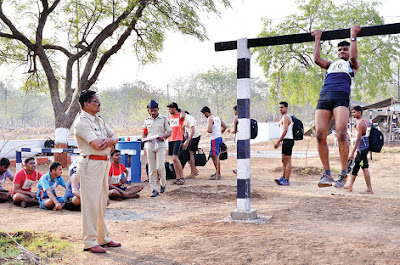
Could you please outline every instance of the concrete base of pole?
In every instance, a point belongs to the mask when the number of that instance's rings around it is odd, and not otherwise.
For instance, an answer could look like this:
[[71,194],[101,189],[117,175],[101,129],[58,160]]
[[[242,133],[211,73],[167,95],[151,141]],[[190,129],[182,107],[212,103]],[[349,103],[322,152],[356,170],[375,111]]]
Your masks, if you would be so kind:
[[256,220],[257,218],[257,211],[252,209],[249,211],[238,211],[236,210],[231,212],[231,216],[232,220]]

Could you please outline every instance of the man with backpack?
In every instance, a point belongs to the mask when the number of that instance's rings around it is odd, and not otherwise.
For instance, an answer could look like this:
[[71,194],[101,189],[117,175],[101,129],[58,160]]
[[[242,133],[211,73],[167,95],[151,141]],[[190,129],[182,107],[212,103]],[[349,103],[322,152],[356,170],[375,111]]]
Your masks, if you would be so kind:
[[216,173],[210,176],[209,180],[217,180],[221,179],[220,164],[220,157],[219,159],[220,152],[220,148],[222,144],[222,134],[227,128],[223,121],[218,117],[212,114],[209,107],[205,106],[200,110],[207,119],[207,132],[211,134],[211,146],[210,155],[213,161],[216,171]]
[[291,160],[292,150],[294,145],[293,130],[293,123],[292,119],[288,113],[288,103],[284,101],[279,103],[279,110],[282,116],[281,121],[280,119],[279,126],[281,135],[277,142],[273,145],[276,150],[282,142],[282,153],[283,173],[281,178],[275,180],[278,185],[286,186],[290,185],[289,181],[292,169]]
[[[363,118],[362,117],[363,108],[360,106],[354,106],[351,112],[353,117],[357,119],[356,130],[357,128],[357,136],[356,141],[351,151],[350,150],[349,160],[354,160],[354,166],[352,172],[351,180],[349,185],[343,188],[351,192],[360,167],[362,168],[367,188],[362,194],[373,194],[370,175],[367,155],[369,150],[369,136],[367,132],[369,125],[368,120]],[[356,156],[354,159],[354,155],[357,150]]]

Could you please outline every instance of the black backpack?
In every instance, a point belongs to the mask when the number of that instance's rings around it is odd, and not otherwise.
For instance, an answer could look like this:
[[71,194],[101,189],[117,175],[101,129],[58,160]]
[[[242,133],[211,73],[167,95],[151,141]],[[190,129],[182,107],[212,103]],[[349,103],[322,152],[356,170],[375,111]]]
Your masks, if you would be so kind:
[[379,131],[376,127],[372,125],[370,129],[369,140],[369,151],[372,152],[377,152],[377,153],[381,152],[381,150],[384,144],[384,137],[381,131]]
[[[167,179],[176,179],[176,174],[174,168],[173,163],[170,164],[169,162],[165,162],[166,178]],[[146,163],[146,173],[149,178],[149,174],[148,163]]]
[[165,162],[166,178],[167,179],[176,179],[176,175],[173,163]]
[[220,160],[224,160],[228,159],[228,155],[227,148],[226,144],[222,142],[220,148],[219,158]]
[[294,116],[291,116],[291,117],[293,124],[293,139],[297,141],[298,140],[303,140],[304,131],[304,127],[302,122]]
[[250,119],[250,125],[251,139],[255,139],[257,137],[258,133],[258,124],[256,120],[252,119]]
[[[55,141],[49,138],[44,142],[44,148],[49,149],[54,148],[55,146]],[[45,153],[46,156],[51,156],[54,154],[50,152],[51,153]]]

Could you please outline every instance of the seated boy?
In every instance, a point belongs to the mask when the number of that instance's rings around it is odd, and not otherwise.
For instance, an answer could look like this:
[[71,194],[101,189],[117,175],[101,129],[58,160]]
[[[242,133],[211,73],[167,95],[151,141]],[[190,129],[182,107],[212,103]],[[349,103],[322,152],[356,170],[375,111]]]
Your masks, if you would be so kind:
[[57,162],[53,162],[50,166],[49,172],[41,177],[38,184],[38,190],[36,196],[39,203],[41,209],[45,209],[62,210],[62,205],[65,197],[57,197],[55,190],[58,185],[60,185],[65,188],[66,187],[66,183],[62,176],[62,167],[61,163]]
[[123,177],[123,173],[128,174],[128,172],[124,165],[120,163],[121,159],[121,154],[119,150],[114,150],[111,154],[111,159],[112,161],[109,173],[109,199],[119,200],[133,198],[138,198],[141,196],[138,194],[144,187],[144,185],[139,183],[138,184],[134,184],[129,187],[123,187],[127,179]]
[[69,169],[69,173],[70,177],[68,182],[67,184],[66,191],[64,197],[64,208],[73,211],[79,211],[80,209],[80,184],[78,176],[76,174],[76,168],[78,160],[77,158],[70,166]]
[[7,190],[4,189],[3,186],[7,178],[9,178],[13,183],[13,175],[10,170],[8,170],[9,164],[10,166],[10,161],[6,158],[2,158],[0,161],[0,203],[3,202],[11,201],[12,200],[11,195],[11,193]]
[[35,192],[31,192],[32,186],[41,178],[42,174],[36,170],[36,163],[35,158],[31,157],[27,157],[24,162],[24,167],[16,173],[13,183],[11,191],[12,200],[15,205],[20,205],[25,208],[31,205],[37,205],[38,203]]

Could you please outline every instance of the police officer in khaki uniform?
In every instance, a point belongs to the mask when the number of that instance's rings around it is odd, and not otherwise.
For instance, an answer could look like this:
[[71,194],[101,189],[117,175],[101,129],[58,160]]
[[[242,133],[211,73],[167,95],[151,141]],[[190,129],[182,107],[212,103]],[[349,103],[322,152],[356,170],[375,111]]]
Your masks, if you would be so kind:
[[151,197],[155,197],[159,195],[157,185],[157,171],[160,176],[160,183],[161,185],[160,190],[161,194],[165,192],[166,184],[166,173],[164,164],[165,162],[166,146],[165,141],[171,134],[172,130],[167,117],[159,114],[159,110],[157,101],[151,100],[150,104],[147,106],[150,114],[150,117],[147,118],[144,123],[143,138],[149,137],[153,137],[158,135],[159,137],[150,141],[146,141],[145,144],[146,151],[149,168],[149,180],[152,192]]
[[85,90],[80,94],[79,101],[82,108],[82,111],[74,126],[74,131],[76,140],[80,153],[77,169],[77,175],[80,181],[81,203],[82,227],[84,250],[94,253],[105,253],[106,249],[101,246],[114,247],[118,247],[122,244],[111,241],[111,239],[104,220],[108,197],[108,175],[110,164],[109,156],[111,147],[118,142],[118,138],[111,129],[107,126],[102,118],[97,114],[100,110],[100,102],[95,91]]

